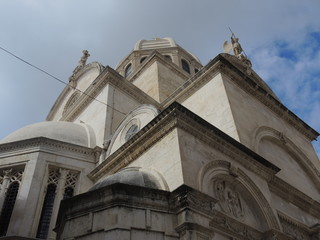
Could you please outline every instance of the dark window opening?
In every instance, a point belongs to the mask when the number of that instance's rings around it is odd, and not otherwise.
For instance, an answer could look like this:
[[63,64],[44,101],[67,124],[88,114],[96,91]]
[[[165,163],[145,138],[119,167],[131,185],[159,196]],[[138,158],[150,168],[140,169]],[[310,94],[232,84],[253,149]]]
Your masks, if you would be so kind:
[[71,187],[66,187],[64,192],[63,199],[67,199],[73,197],[74,191],[75,190]]
[[195,73],[197,73],[199,71],[196,67],[195,69]]
[[183,70],[190,74],[190,69],[189,65],[186,60],[182,59],[181,61],[182,67]]
[[47,188],[47,190],[44,201],[41,214],[40,220],[36,237],[41,239],[45,239],[47,238],[50,224],[51,217],[53,209],[54,201],[55,197],[56,185],[54,184],[49,184]]
[[132,65],[130,62],[130,65],[129,63],[125,69],[125,77],[127,78],[132,72]]
[[19,189],[20,184],[18,183],[20,182],[12,182],[7,190],[5,198],[0,217],[0,236],[5,236],[7,232],[10,220],[12,214],[16,199]]
[[170,55],[164,55],[164,57],[168,60],[172,61],[172,59]]
[[142,57],[140,60],[140,64],[144,62],[147,57]]

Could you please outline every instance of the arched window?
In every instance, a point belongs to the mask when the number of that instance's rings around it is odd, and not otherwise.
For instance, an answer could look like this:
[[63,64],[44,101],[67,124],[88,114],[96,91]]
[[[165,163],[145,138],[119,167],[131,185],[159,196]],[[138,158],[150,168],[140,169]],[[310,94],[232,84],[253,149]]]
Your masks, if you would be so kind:
[[0,217],[0,236],[5,236],[9,225],[10,220],[13,210],[20,185],[19,182],[15,181],[10,184],[6,194]]
[[142,57],[140,60],[140,64],[144,62],[147,57]]
[[190,74],[190,69],[189,65],[187,61],[183,59],[181,59],[181,62],[183,70]]
[[45,239],[47,238],[50,224],[51,217],[53,209],[54,202],[56,189],[57,185],[52,183],[48,185],[47,190],[43,204],[40,220],[36,237],[41,239]]
[[167,60],[172,61],[172,59],[170,55],[164,55],[164,56]]
[[125,71],[125,78],[127,78],[132,72],[132,64],[130,63],[126,66]]

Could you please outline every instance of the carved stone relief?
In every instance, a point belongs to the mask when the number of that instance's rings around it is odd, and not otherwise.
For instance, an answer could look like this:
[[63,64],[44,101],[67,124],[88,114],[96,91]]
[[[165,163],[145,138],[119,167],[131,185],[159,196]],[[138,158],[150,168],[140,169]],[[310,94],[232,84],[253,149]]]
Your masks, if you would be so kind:
[[239,193],[232,188],[231,184],[227,182],[222,180],[217,180],[214,187],[215,194],[218,200],[219,200],[218,204],[223,212],[224,212],[236,218],[239,218],[244,216],[244,212],[243,205],[241,201]]

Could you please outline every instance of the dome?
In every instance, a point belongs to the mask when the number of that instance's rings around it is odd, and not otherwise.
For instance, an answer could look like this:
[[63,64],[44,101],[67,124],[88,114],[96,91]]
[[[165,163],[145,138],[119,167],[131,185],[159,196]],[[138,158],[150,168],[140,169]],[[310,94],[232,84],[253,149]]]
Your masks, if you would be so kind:
[[155,38],[151,40],[139,40],[135,45],[134,50],[140,50],[155,49],[162,48],[175,47],[177,46],[175,42],[172,38]]
[[[181,47],[177,44],[176,44],[175,40],[169,37],[165,38],[155,38],[151,40],[140,40],[136,43],[134,47],[134,51],[139,50],[143,50],[156,49],[162,48],[177,47],[177,46]],[[187,52],[196,60],[200,63],[201,63],[199,59],[195,55],[190,52],[186,50],[185,51]]]
[[162,189],[160,184],[154,175],[141,169],[142,168],[125,168],[114,174],[108,176],[103,179],[95,184],[89,191],[97,190],[98,189],[111,185],[115,183],[123,183],[125,184],[138,186],[157,189]]
[[26,126],[12,133],[0,141],[0,145],[1,144],[23,140],[40,137],[43,137],[60,141],[78,145],[86,147],[95,147],[95,135],[93,129],[89,126],[85,124],[80,123],[76,123],[57,121],[47,121]]

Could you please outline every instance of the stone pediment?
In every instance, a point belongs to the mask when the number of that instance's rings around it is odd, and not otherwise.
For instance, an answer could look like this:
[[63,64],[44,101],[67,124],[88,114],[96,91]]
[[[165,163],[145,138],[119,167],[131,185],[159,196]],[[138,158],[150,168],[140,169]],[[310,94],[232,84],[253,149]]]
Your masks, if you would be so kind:
[[[69,121],[73,121],[84,109],[88,107],[91,103],[108,84],[114,85],[118,89],[124,92],[134,99],[138,102],[143,103],[148,103],[159,107],[159,104],[145,93],[131,83],[126,80],[114,70],[108,66],[107,66],[100,75],[96,77],[92,83],[78,96],[77,101],[72,104],[58,120]],[[65,106],[68,100],[67,96],[73,96],[69,93],[72,91],[70,87],[66,87],[56,102],[49,114],[46,120],[51,120],[55,118],[58,111],[63,112]],[[107,101],[100,104],[108,105]]]
[[103,65],[97,62],[93,62],[84,66],[78,71],[76,73],[73,77],[73,83],[70,82],[64,89],[59,96],[48,114],[46,121],[47,120],[51,120],[56,117],[57,114],[62,116],[66,112],[68,103],[70,103],[71,99],[75,100],[75,94],[80,95],[88,88],[97,77],[97,76],[101,74],[104,69]]

